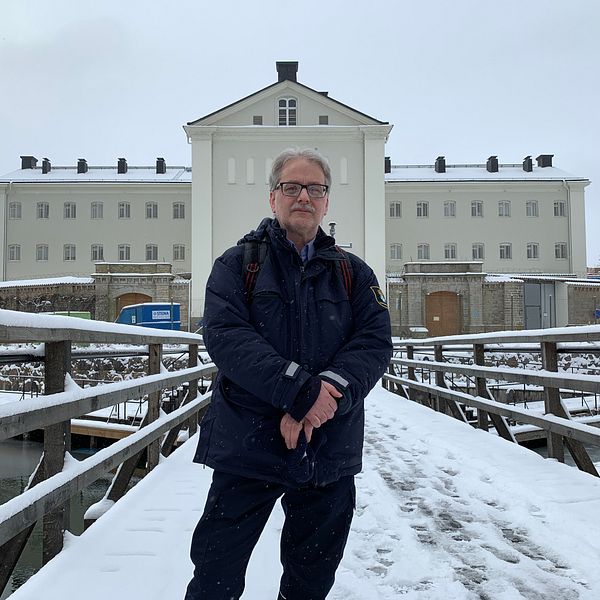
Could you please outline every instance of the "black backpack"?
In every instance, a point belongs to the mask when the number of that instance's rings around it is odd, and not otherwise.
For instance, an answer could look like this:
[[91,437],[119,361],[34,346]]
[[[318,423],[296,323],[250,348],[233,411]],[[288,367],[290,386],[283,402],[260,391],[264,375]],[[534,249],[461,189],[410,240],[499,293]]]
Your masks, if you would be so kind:
[[[244,241],[244,251],[242,273],[248,303],[252,302],[252,295],[259,271],[266,257],[267,251],[267,243],[265,239],[259,240]],[[339,277],[340,276],[349,299],[351,297],[353,277],[353,269],[349,258],[346,252],[336,244],[335,248],[342,256],[342,260],[335,261],[335,267]]]

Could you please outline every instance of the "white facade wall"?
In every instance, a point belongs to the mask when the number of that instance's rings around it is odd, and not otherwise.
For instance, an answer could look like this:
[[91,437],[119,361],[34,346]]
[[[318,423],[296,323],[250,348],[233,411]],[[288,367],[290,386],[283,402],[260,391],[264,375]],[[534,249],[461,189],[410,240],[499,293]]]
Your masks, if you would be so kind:
[[[202,221],[199,227],[194,226],[192,273],[192,315],[199,316],[203,313],[205,286],[214,260],[252,229],[266,216],[270,216],[268,177],[273,159],[283,150],[291,147],[314,147],[329,160],[332,172],[332,183],[329,210],[322,225],[327,232],[331,221],[336,223],[336,238],[338,243],[367,260],[381,280],[385,280],[385,242],[383,157],[385,145],[391,126],[374,120],[294,82],[285,81],[185,127],[192,149],[192,199],[194,222]],[[296,126],[277,126],[278,104],[280,98],[295,98],[297,106]],[[261,116],[263,125],[252,125],[254,116]],[[328,126],[319,126],[319,117],[327,116]]]
[[[405,262],[420,260],[417,255],[417,244],[430,244],[430,261],[445,261],[445,244],[456,244],[457,251],[455,261],[473,260],[472,245],[479,242],[484,245],[483,271],[495,273],[574,273],[582,277],[586,275],[585,228],[583,205],[583,183],[569,183],[572,190],[569,195],[562,181],[530,181],[522,182],[486,180],[478,182],[387,182],[386,187],[386,215],[387,271],[399,272]],[[511,243],[512,259],[500,259],[500,244]],[[402,244],[402,259],[391,260],[390,244]],[[564,216],[554,216],[554,201],[565,201],[567,210]],[[471,216],[471,201],[481,201],[483,205],[483,216]],[[539,216],[526,216],[526,202],[537,201]],[[444,216],[444,202],[455,201],[456,213],[454,217]],[[539,257],[527,258],[527,243],[538,243]],[[555,246],[559,242],[567,245],[566,258],[555,258]],[[417,202],[428,202],[428,217],[417,217]],[[401,217],[390,217],[391,202],[401,202]],[[510,216],[499,216],[499,202],[510,202]]]
[[[118,262],[118,245],[129,244],[131,251],[130,262],[146,262],[146,244],[158,245],[158,260],[173,263],[173,272],[189,272],[191,263],[190,184],[118,184],[108,183],[79,184],[67,183],[20,183],[12,185],[9,202],[19,202],[21,207],[21,219],[7,218],[4,248],[14,245],[20,245],[20,261],[9,260],[7,251],[4,255],[3,267],[5,280],[34,278],[69,274],[86,276],[96,271],[91,256],[91,245],[102,244],[105,262]],[[185,244],[185,261],[173,261],[173,244]],[[184,203],[186,219],[173,219],[173,202]],[[155,202],[158,206],[158,218],[146,219],[146,202]],[[123,201],[130,203],[130,218],[118,218],[118,204]],[[75,245],[76,261],[64,261],[64,244]],[[40,243],[48,246],[48,260],[36,260],[36,247]],[[49,203],[49,218],[37,218],[37,206],[39,202]],[[64,202],[75,204],[76,216],[73,220],[64,217]],[[91,206],[93,202],[102,203],[102,218],[91,218]],[[1,214],[10,216],[6,210]]]

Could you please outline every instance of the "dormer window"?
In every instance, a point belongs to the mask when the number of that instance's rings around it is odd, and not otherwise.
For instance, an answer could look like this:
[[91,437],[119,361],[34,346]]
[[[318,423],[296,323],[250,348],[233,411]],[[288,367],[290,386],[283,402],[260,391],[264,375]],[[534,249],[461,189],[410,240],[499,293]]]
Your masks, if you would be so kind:
[[278,124],[281,126],[293,126],[297,125],[297,100],[294,98],[280,98],[278,102]]

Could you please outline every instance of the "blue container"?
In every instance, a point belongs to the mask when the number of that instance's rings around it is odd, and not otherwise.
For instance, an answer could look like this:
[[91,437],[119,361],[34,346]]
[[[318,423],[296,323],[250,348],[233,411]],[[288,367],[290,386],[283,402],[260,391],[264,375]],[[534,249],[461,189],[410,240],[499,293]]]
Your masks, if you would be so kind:
[[180,303],[141,303],[143,304],[130,305],[123,308],[118,317],[116,322],[126,324],[170,330],[180,330],[181,326],[180,313]]

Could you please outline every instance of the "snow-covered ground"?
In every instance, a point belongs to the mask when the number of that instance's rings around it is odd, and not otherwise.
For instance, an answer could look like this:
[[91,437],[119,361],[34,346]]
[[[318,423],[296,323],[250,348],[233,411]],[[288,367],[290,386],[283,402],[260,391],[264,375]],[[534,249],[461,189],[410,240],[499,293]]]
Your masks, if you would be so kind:
[[[573,468],[543,459],[534,453],[377,388],[367,398],[366,440],[363,472],[357,477],[357,508],[349,541],[330,600],[463,600],[512,600],[516,599],[593,600],[600,598],[600,480]],[[81,537],[68,536],[65,550],[14,594],[14,600],[81,598],[88,600],[182,598],[192,567],[188,557],[189,539],[202,510],[212,471],[191,463],[196,440],[191,440],[149,475]],[[267,600],[276,596],[279,576],[278,537],[282,523],[282,511],[276,508],[250,562],[244,600]]]

